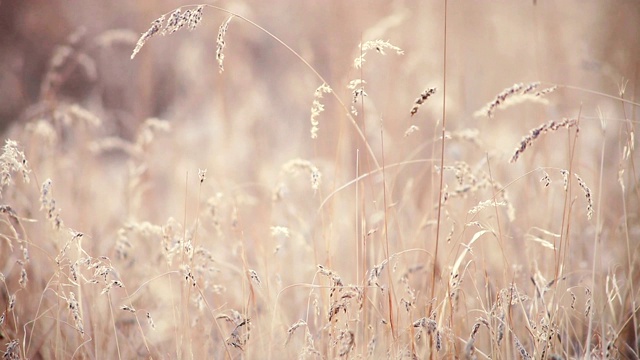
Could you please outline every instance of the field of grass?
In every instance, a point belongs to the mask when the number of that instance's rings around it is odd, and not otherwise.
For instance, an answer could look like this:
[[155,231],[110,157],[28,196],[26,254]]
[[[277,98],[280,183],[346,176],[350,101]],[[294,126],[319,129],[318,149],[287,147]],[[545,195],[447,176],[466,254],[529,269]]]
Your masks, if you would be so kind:
[[639,359],[640,349],[640,160],[636,130],[640,121],[640,4],[636,1],[311,1],[217,2],[201,6],[164,1],[126,4],[52,1],[17,5],[0,0],[0,24],[8,35],[0,39],[0,115],[5,128],[0,151],[0,347],[4,359]]

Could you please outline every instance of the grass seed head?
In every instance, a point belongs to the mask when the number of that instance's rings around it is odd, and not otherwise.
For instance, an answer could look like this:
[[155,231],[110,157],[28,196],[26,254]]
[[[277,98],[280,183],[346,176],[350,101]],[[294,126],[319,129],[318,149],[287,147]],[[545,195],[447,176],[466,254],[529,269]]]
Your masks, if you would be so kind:
[[411,116],[415,115],[418,111],[420,107],[428,98],[436,93],[436,89],[434,86],[433,88],[429,88],[427,89],[422,93],[420,95],[414,102],[414,105],[411,110],[410,113]]

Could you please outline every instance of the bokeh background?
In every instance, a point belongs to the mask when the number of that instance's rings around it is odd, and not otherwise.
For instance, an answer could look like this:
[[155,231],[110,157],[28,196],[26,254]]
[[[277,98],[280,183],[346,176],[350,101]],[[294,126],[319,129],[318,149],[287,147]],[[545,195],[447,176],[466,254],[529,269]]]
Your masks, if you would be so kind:
[[[3,197],[22,217],[38,219],[40,185],[50,177],[64,224],[92,238],[83,244],[88,253],[116,258],[120,229],[135,232],[129,224],[144,222],[163,225],[172,217],[195,234],[202,227],[201,243],[214,253],[222,274],[216,280],[227,287],[227,306],[240,308],[246,304],[246,285],[232,289],[247,267],[257,271],[268,285],[261,292],[271,307],[282,289],[291,284],[312,281],[318,264],[329,265],[351,283],[363,283],[364,271],[383,261],[383,248],[374,244],[362,268],[353,259],[366,257],[355,239],[375,229],[375,240],[388,240],[391,254],[413,248],[433,249],[437,200],[440,129],[445,95],[447,132],[474,130],[474,142],[452,141],[446,145],[445,163],[466,162],[475,174],[489,172],[496,182],[507,186],[517,218],[501,225],[491,214],[482,218],[488,227],[504,231],[507,243],[482,245],[483,269],[500,275],[496,290],[511,281],[506,272],[530,286],[526,273],[539,268],[550,279],[560,256],[529,247],[524,239],[535,227],[557,233],[565,228],[566,205],[559,169],[573,168],[591,188],[596,207],[593,221],[586,221],[583,192],[575,185],[571,197],[572,216],[571,256],[564,258],[570,273],[578,274],[567,287],[586,286],[596,290],[607,275],[618,274],[617,281],[638,279],[638,241],[640,234],[637,149],[623,160],[622,149],[638,142],[629,135],[637,127],[640,77],[640,4],[637,0],[601,1],[450,1],[447,10],[446,94],[443,90],[444,5],[442,1],[226,1],[211,3],[239,14],[271,32],[305,59],[327,82],[348,107],[353,97],[346,84],[357,78],[365,79],[367,95],[355,118],[375,156],[375,161],[336,99],[325,93],[318,139],[310,139],[310,107],[321,80],[290,51],[244,19],[232,18],[226,36],[224,72],[219,72],[216,56],[216,36],[228,14],[205,7],[203,21],[195,30],[151,37],[133,60],[129,58],[137,40],[157,17],[185,4],[175,1],[134,2],[33,0],[19,1],[0,0],[0,125],[4,137],[19,141],[33,168],[33,182]],[[446,274],[470,234],[464,230],[469,208],[494,195],[490,188],[448,206],[439,235],[450,240],[440,256],[442,274]],[[473,114],[511,84],[538,82],[544,87],[559,85],[545,103],[525,103],[499,110],[492,119]],[[142,230],[127,259],[118,264],[137,286],[153,276],[161,255]],[[551,119],[580,118],[579,140],[563,131],[540,138],[515,165],[507,162],[527,131]],[[306,172],[293,179],[282,166],[295,158],[310,160],[323,173],[320,191],[311,191]],[[387,40],[405,52],[368,53],[362,70],[354,68],[353,61],[360,54],[359,43],[376,39]],[[305,313],[309,293],[295,290],[285,302],[293,304],[277,326],[289,325]],[[359,175],[374,171],[382,159],[396,167],[386,175],[384,192],[380,173],[372,174],[360,185],[333,192]],[[428,86],[439,90],[414,117],[408,114],[416,97]],[[5,275],[16,271],[15,258],[5,246],[0,257],[0,269]],[[628,302],[638,300],[633,290],[620,301],[619,318],[607,320],[623,327]],[[293,233],[290,242],[269,234],[271,226],[287,226]],[[555,183],[547,191],[539,183],[538,167],[546,167]],[[149,117],[167,121],[171,130],[144,130]],[[92,113],[95,123],[66,114],[73,105]],[[169,311],[171,304],[148,300],[155,313]],[[155,344],[170,342],[171,330],[156,335]],[[285,200],[274,201],[274,189],[285,189]],[[207,169],[207,179],[199,186],[197,169]],[[165,295],[169,288],[159,286],[148,298]],[[257,349],[269,348],[267,336],[259,337]],[[626,192],[620,193],[618,173],[622,168]],[[454,189],[456,177],[449,172],[445,184]],[[421,129],[410,137],[403,134],[413,124]],[[418,255],[406,264],[429,261]],[[617,100],[623,87],[624,97],[636,105]],[[41,121],[50,125],[51,131],[36,127]],[[61,248],[52,244],[51,255]]]
[[[179,142],[192,145],[179,149],[163,148],[167,155],[188,164],[174,172],[180,175],[195,164],[240,182],[257,180],[264,164],[254,162],[256,153],[278,164],[292,157],[333,157],[340,145],[336,145],[340,127],[347,127],[335,102],[328,102],[319,140],[309,141],[309,107],[319,80],[289,52],[260,31],[241,21],[233,21],[229,29],[226,71],[220,75],[215,62],[215,42],[218,27],[227,15],[207,8],[204,21],[195,32],[183,31],[168,36],[152,38],[134,61],[128,57],[138,37],[158,15],[185,4],[174,1],[161,1],[150,4],[135,4],[51,1],[1,2],[0,23],[0,122],[4,129],[31,121],[44,101],[78,103],[103,119],[101,133],[133,139],[141,121],[156,116],[185,129]],[[505,111],[502,121],[473,118],[473,113],[512,83],[539,81],[576,86],[616,95],[622,83],[628,81],[627,97],[635,96],[640,46],[640,6],[633,0],[609,2],[588,1],[454,2],[448,6],[447,107],[449,129],[476,128],[486,136],[488,149],[509,152],[527,130],[548,119],[576,116],[582,103],[584,116],[594,118],[598,108],[606,115],[620,109],[619,104],[581,91],[562,90],[554,94],[553,106],[531,106]],[[272,2],[231,2],[218,4],[257,22],[301,54],[347,102],[351,95],[345,85],[355,77],[367,79],[369,142],[379,138],[378,119],[383,118],[391,142],[409,143],[408,149],[421,141],[399,137],[413,123],[430,132],[441,116],[441,91],[417,119],[410,119],[407,110],[416,96],[427,86],[442,87],[443,6],[442,2],[380,1],[299,2],[278,1]],[[405,50],[405,56],[372,57],[361,73],[352,66],[360,42],[377,38],[384,39]],[[66,62],[54,80],[48,79],[55,55],[71,47],[75,60]],[[353,147],[339,153],[353,161]],[[527,119],[523,111],[533,112],[533,118]],[[391,150],[389,160],[398,160]]]

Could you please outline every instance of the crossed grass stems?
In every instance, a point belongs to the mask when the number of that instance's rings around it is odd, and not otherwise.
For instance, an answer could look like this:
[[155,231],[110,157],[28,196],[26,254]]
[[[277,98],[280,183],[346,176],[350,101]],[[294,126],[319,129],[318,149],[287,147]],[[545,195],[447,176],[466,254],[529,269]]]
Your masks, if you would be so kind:
[[[184,27],[195,29],[201,21],[204,7],[208,7],[231,15],[220,27],[217,42],[217,55],[220,71],[223,71],[224,49],[224,36],[232,18],[238,18],[250,24],[274,39],[308,67],[322,84],[316,91],[312,112],[311,121],[313,128],[319,124],[314,119],[322,113],[321,94],[331,94],[344,110],[345,115],[366,147],[375,169],[336,189],[324,200],[323,204],[340,191],[375,173],[384,173],[386,168],[421,162],[438,162],[438,160],[409,160],[401,163],[385,165],[383,156],[381,165],[355,118],[357,113],[353,104],[366,95],[362,80],[353,84],[353,103],[350,110],[315,69],[295,51],[270,32],[245,17],[213,5],[184,6],[164,15],[152,23],[152,27],[142,35],[133,53],[132,58],[139,52],[147,40],[157,34],[170,34]],[[337,273],[319,265],[317,274],[330,278],[331,286],[309,286],[312,290],[316,288],[329,288],[331,305],[328,315],[329,324],[341,312],[346,312],[355,303],[363,307],[364,288],[378,288],[389,297],[389,319],[394,339],[398,336],[393,324],[391,298],[393,290],[380,285],[377,280],[386,266],[390,281],[391,277],[389,262],[402,254],[423,249],[411,249],[389,255],[387,242],[385,260],[370,270],[366,286],[344,285]],[[519,294],[515,286],[500,291],[498,300],[487,314],[488,318],[481,317],[475,322],[464,349],[464,357],[473,358],[478,354],[484,355],[475,346],[475,340],[480,328],[484,325],[495,337],[495,343],[498,347],[504,336],[506,307],[521,304],[527,297]],[[591,218],[593,211],[593,196],[591,190],[579,175],[564,169],[539,168],[528,172],[505,186],[497,186],[491,177],[485,185],[494,188],[494,197],[471,210],[470,214],[476,214],[484,208],[508,206],[508,200],[500,197],[510,185],[524,177],[537,172],[543,172],[543,177],[539,180],[546,186],[550,185],[549,171],[557,171],[561,174],[565,192],[569,187],[571,175],[575,175],[587,201],[587,216]],[[541,83],[517,84],[504,90],[482,110],[480,115],[492,117],[495,111],[503,106],[507,100],[519,102],[543,97],[560,87],[589,92],[593,91],[567,86],[551,84],[549,88],[533,92]],[[230,347],[242,348],[248,339],[250,320],[233,310],[230,314],[217,315],[214,320],[221,334],[222,330],[216,320],[221,319],[231,323],[235,328],[224,342],[227,354],[231,358]],[[531,130],[516,148],[510,162],[516,162],[541,134],[565,128],[575,128],[575,138],[579,129],[580,115],[578,118],[547,122]],[[427,311],[426,316],[413,322],[411,333],[419,341],[424,331],[428,334],[435,350],[439,351],[442,346],[442,334],[447,330],[438,327],[442,322],[443,311],[436,322],[437,311]],[[339,345],[338,357],[348,356],[354,349],[354,333],[347,329],[338,332],[334,345]],[[368,48],[384,54],[385,49],[395,51],[400,54],[401,50],[387,42],[375,40],[361,45],[361,54],[354,63],[361,66]],[[319,354],[313,343],[313,337],[309,332],[307,321],[300,319],[287,330],[287,343],[299,327],[306,327],[304,351],[310,354]],[[461,262],[470,251],[464,250],[458,258],[449,279],[451,299],[454,299],[465,270],[460,269]],[[465,177],[465,170],[444,164],[444,144],[448,134],[442,125],[442,157],[439,162],[440,176],[446,171],[453,171],[458,176]],[[66,299],[74,317],[78,331],[83,332],[81,314],[74,293],[70,292]],[[61,227],[61,222],[55,212],[55,205],[46,207],[44,202],[51,185],[50,181],[43,184],[43,208],[49,209],[49,219]],[[428,88],[415,101],[409,115],[415,115],[428,98],[436,92],[436,88]],[[560,281],[562,276],[558,268],[555,278],[546,284],[534,281],[540,298],[554,282]],[[514,348],[521,358],[528,360],[531,356],[514,333],[512,333]],[[89,265],[108,271],[110,264],[86,256]],[[439,210],[449,195],[441,184],[439,191]],[[122,287],[118,280],[107,281],[105,274],[105,294],[113,287]],[[185,279],[201,292],[191,272],[184,268]],[[549,343],[556,330],[550,327],[541,330]],[[249,277],[255,285],[260,286],[260,279],[256,271],[250,270]],[[481,230],[474,235],[467,248],[471,248],[472,243],[489,231]],[[17,344],[12,342],[7,345],[6,354],[12,354]],[[622,90],[619,98],[601,94],[637,106],[638,104],[624,99]],[[145,315],[150,327],[155,326],[148,310]],[[136,309],[124,304],[120,309],[134,313]],[[69,242],[78,241],[83,235],[77,232]],[[432,254],[427,252],[434,260],[434,269],[437,257],[437,250]],[[542,347],[542,359],[548,349],[546,342]],[[408,309],[414,300],[403,300]],[[375,336],[368,346],[375,346]],[[211,314],[216,311],[206,304]],[[14,216],[8,208],[4,213]],[[247,329],[247,333],[242,333],[243,328]],[[635,323],[635,310],[632,317]],[[434,270],[432,284],[436,275]],[[407,285],[409,294],[412,289]],[[201,183],[205,179],[202,173]],[[441,221],[438,215],[438,226]],[[589,295],[587,302],[592,301]]]
[[[312,138],[317,138],[318,124],[317,118],[324,109],[320,101],[323,93],[331,94],[343,109],[347,118],[366,147],[371,159],[377,170],[360,176],[332,192],[321,204],[320,209],[334,194],[376,172],[382,172],[383,176],[385,171],[384,154],[382,166],[355,119],[358,113],[355,104],[366,95],[363,78],[354,80],[347,87],[352,90],[353,99],[350,111],[325,80],[304,58],[277,37],[259,25],[240,15],[219,7],[210,5],[198,5],[181,25],[175,19],[181,16],[180,8],[164,15],[155,21],[150,29],[140,39],[132,57],[139,51],[145,41],[160,30],[165,16],[171,17],[162,31],[171,33],[177,31],[186,23],[193,30],[201,19],[203,7],[206,6],[232,15],[220,27],[217,39],[216,57],[218,61],[220,72],[224,70],[223,64],[225,43],[224,38],[232,17],[237,17],[262,31],[284,47],[304,64],[322,83],[315,92],[311,118],[312,130]],[[517,103],[529,100],[536,101],[545,101],[543,98],[560,87],[589,92],[593,91],[574,87],[554,84],[545,89],[537,90],[541,82],[518,84],[505,89],[483,108],[477,112],[476,116],[493,117],[495,111],[507,102]],[[578,136],[580,117],[573,119],[552,120],[533,129],[524,137],[514,152],[510,162],[516,162],[527,148],[531,147],[534,141],[542,134],[562,128],[575,128]],[[361,68],[367,50],[374,49],[378,52],[384,54],[384,49],[391,49],[402,55],[402,50],[382,40],[372,40],[360,45],[361,55],[353,61],[356,68]],[[473,215],[488,206],[498,207],[508,205],[505,201],[498,201],[499,194],[503,194],[508,186],[497,189],[493,199],[481,203],[469,212]],[[591,190],[580,176],[574,173],[580,187],[584,193],[587,204],[587,216],[590,221],[593,215],[593,199]],[[446,168],[444,164],[444,145],[446,137],[445,127],[446,107],[443,102],[442,147],[442,156],[440,160],[441,178],[439,199],[446,196],[442,183],[442,174]],[[436,88],[428,88],[416,99],[409,115],[414,116],[429,97],[436,93]],[[489,326],[484,319],[477,322],[467,343],[466,355],[471,357],[474,350],[473,343],[480,323]],[[331,298],[337,287],[342,288],[342,283],[332,271],[319,266],[319,273],[332,278],[334,283],[331,290]],[[531,357],[514,333],[514,340],[517,351],[523,359]],[[436,333],[436,349],[440,350],[440,333],[435,327],[433,320],[429,320],[428,333]],[[348,353],[353,341],[353,333],[345,337],[349,339],[339,352],[341,357]],[[535,171],[540,171],[545,175],[539,180],[547,187],[550,183],[549,175],[545,169],[539,168],[521,176],[523,177]],[[563,177],[564,189],[567,192],[571,170],[557,169]],[[306,325],[305,320],[299,320],[288,329],[287,342],[298,327]],[[443,203],[438,201],[438,231],[434,259],[437,259],[437,245],[439,241],[440,213]],[[444,83],[446,92],[446,3],[445,6],[445,18]],[[371,270],[368,285],[372,286],[371,275],[380,275],[382,265]],[[623,99],[623,90],[618,98],[605,94],[597,94],[617,99],[638,107],[636,103]],[[331,308],[329,321],[344,304],[334,308],[335,302]],[[424,321],[417,321],[414,326],[420,328],[425,327]],[[354,297],[361,298],[362,293],[346,295],[347,299]],[[385,263],[395,255],[388,254],[388,239]],[[412,126],[404,135],[408,135],[419,128]],[[393,319],[389,317],[394,338],[396,334],[393,328]],[[406,161],[392,166],[406,165],[412,161]],[[553,281],[558,281],[559,271]],[[196,13],[196,21],[191,20]],[[455,277],[460,275],[454,270]],[[434,278],[436,260],[434,260]],[[552,340],[550,333],[548,341]],[[340,338],[346,335],[341,333]]]

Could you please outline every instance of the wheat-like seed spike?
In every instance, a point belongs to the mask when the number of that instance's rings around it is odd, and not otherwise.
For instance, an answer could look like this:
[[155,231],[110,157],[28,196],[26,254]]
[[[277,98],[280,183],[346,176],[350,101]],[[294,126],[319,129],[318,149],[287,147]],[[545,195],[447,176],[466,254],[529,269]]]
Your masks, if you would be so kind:
[[486,116],[490,118],[492,117],[496,109],[503,105],[507,106],[507,103],[516,103],[527,100],[541,102],[546,102],[546,100],[542,99],[544,96],[556,90],[556,86],[541,90],[534,93],[535,90],[540,86],[540,82],[533,82],[528,84],[518,83],[510,87],[505,89],[496,96],[492,101],[488,103],[481,109],[474,113],[475,116]]
[[352,350],[355,345],[355,336],[352,330],[342,330],[338,338],[340,340],[341,346],[339,354],[339,357],[344,357],[348,355]]
[[323,99],[323,94],[327,94],[332,92],[332,89],[326,84],[322,84],[315,90],[314,95],[314,99],[312,103],[310,122],[311,122],[311,138],[314,139],[318,137],[318,129],[319,122],[317,118],[324,110],[324,106],[319,99]]
[[155,324],[151,316],[150,312],[146,312],[146,315],[147,321],[150,327],[155,330]]
[[533,92],[540,84],[540,82],[533,82],[529,84],[520,92],[523,94],[527,94]]
[[544,96],[557,90],[557,86],[553,86],[539,91],[535,93],[535,96],[539,97]]
[[427,89],[422,93],[420,95],[414,102],[414,106],[412,108],[410,112],[411,116],[415,115],[418,111],[420,107],[428,98],[436,93],[436,89],[434,86],[433,88],[429,88]]
[[545,185],[543,186],[547,187],[550,185],[551,181],[549,175],[546,171],[542,170],[543,174],[543,177],[539,180]]
[[161,35],[171,34],[179,30],[182,15],[181,8],[179,8],[175,10],[170,14],[166,24],[162,30]]
[[520,145],[516,149],[510,161],[512,163],[516,162],[522,153],[542,134],[546,133],[550,131],[555,131],[563,127],[569,128],[577,125],[578,123],[576,119],[564,119],[561,121],[556,121],[552,120],[533,129],[521,140]]
[[499,346],[504,337],[505,327],[505,313],[501,308],[500,313],[498,327],[497,342]]
[[175,9],[170,15],[165,25],[163,26],[166,16],[166,14],[155,20],[151,23],[151,27],[144,33],[141,36],[137,42],[131,56],[132,60],[149,39],[158,33],[162,35],[172,34],[186,26],[191,30],[194,30],[202,20],[204,5],[199,5],[194,9],[189,9],[184,11],[180,8]]
[[7,310],[7,312],[11,312],[14,310],[16,302],[16,296],[15,294],[11,294],[9,298],[9,304]]
[[486,200],[481,202],[470,210],[469,209],[468,214],[475,214],[479,212],[483,209],[488,207],[507,206],[507,203],[503,201],[490,200]]
[[569,174],[568,170],[562,169],[560,172],[563,178],[563,187],[565,192],[568,190]]
[[475,338],[469,338],[467,342],[466,343],[464,351],[464,359],[470,360],[472,359],[476,359],[475,352]]
[[82,337],[84,336],[84,332],[83,321],[80,314],[80,310],[79,306],[80,306],[75,297],[75,294],[71,291],[67,300],[68,306],[72,313],[75,322],[76,328],[80,333]]
[[514,342],[520,356],[523,360],[529,360],[532,358],[531,357],[527,351],[517,337],[514,334]]
[[358,111],[356,106],[359,98],[363,98],[369,95],[365,91],[364,87],[365,81],[361,79],[356,79],[351,81],[346,87],[352,91],[352,100],[350,108],[352,115],[356,116],[358,115]]
[[583,191],[584,192],[587,203],[587,217],[590,221],[593,215],[593,203],[591,191],[584,181],[579,175],[575,174],[574,174],[578,181],[580,187]]
[[250,276],[251,280],[253,280],[257,285],[259,288],[261,285],[261,281],[256,271],[251,269],[249,269],[248,272]]
[[191,12],[191,15],[188,20],[187,23],[189,30],[193,30],[198,26],[202,19],[204,7],[203,5],[199,5],[196,9]]
[[496,108],[505,101],[508,97],[513,96],[518,93],[523,89],[524,85],[520,83],[505,89],[496,96],[494,100],[489,103],[481,110],[479,112],[491,118]]
[[307,324],[304,320],[300,319],[290,327],[288,328],[287,333],[287,338],[284,345],[286,346],[289,342],[294,333],[299,327],[306,326]]
[[225,36],[228,29],[229,24],[233,16],[230,16],[222,23],[219,29],[216,42],[217,46],[216,51],[216,57],[219,67],[219,71],[221,74],[224,70],[223,62],[225,57],[224,52],[224,48],[226,47]]
[[123,305],[119,307],[121,308],[119,309],[133,313],[137,312],[136,311],[136,309],[131,305]]
[[151,27],[144,33],[141,36],[137,42],[136,46],[132,52],[131,59],[133,59],[136,55],[139,52],[146,42],[146,41],[159,32],[165,19],[165,15],[162,15],[161,17],[155,20],[151,23]]
[[19,283],[20,287],[24,289],[26,288],[26,284],[28,280],[27,272],[25,268],[23,266],[21,269],[21,273]]
[[5,352],[3,353],[2,358],[4,360],[4,359],[9,360],[17,360],[21,358],[20,352],[19,349],[19,340],[15,339],[7,343]]
[[12,140],[7,139],[3,148],[3,152],[0,156],[0,198],[1,196],[3,187],[10,184],[12,180],[12,173],[21,171],[23,180],[26,184],[30,180],[29,175],[30,171],[28,163],[23,152],[18,149],[18,143]]
[[206,180],[206,177],[207,169],[198,169],[198,177],[201,184]]

